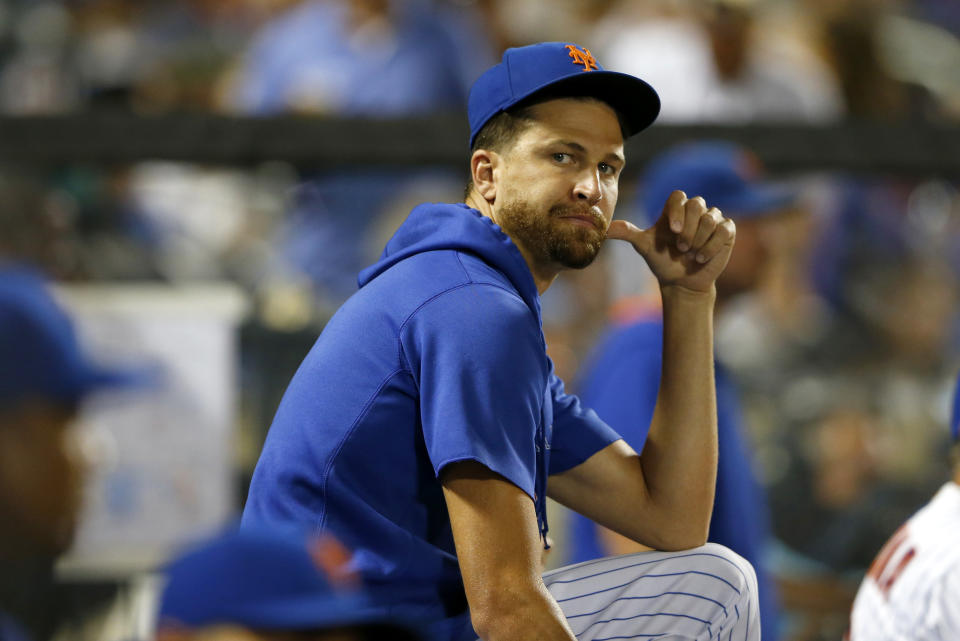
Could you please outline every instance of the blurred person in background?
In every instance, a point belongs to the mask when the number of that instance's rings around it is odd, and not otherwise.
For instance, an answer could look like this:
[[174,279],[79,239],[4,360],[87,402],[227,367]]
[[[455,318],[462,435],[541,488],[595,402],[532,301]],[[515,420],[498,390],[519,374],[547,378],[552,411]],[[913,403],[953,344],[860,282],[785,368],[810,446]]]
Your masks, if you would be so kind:
[[783,599],[809,611],[819,610],[819,624],[811,617],[798,638],[837,638],[847,624],[848,612],[843,603],[852,601],[856,585],[892,530],[903,521],[939,486],[945,470],[933,453],[940,450],[942,419],[933,412],[952,373],[945,370],[958,356],[957,264],[950,265],[960,231],[955,192],[942,182],[851,179],[842,182],[838,207],[823,218],[813,235],[812,279],[822,312],[807,343],[797,343],[783,353],[784,367],[743,363],[737,373],[747,382],[749,403],[769,420],[777,420],[779,433],[763,448],[776,536],[783,545],[779,561],[798,581],[786,586]]
[[929,641],[960,638],[960,516],[960,380],[957,380],[950,422],[952,476],[939,490],[931,501],[894,533],[872,564],[859,589],[850,618],[849,641],[890,641],[907,638],[918,641]]
[[[644,221],[652,225],[659,215],[660,202],[675,188],[698,195],[715,204],[738,223],[738,241],[726,269],[717,281],[717,315],[722,315],[732,298],[754,289],[760,280],[771,251],[764,241],[763,227],[793,204],[795,197],[791,191],[767,181],[761,174],[759,163],[749,152],[728,142],[689,143],[670,150],[652,160],[641,179]],[[770,543],[769,515],[764,493],[754,476],[749,431],[744,421],[735,382],[719,360],[715,365],[718,412],[719,458],[716,493],[708,540],[725,545],[746,558],[757,568],[760,593],[762,637],[772,641],[778,638],[777,595],[764,560],[765,547]],[[579,392],[582,399],[608,421],[635,450],[642,450],[656,403],[662,363],[663,319],[655,304],[638,305],[630,313],[622,303],[617,308],[622,321],[604,336],[580,373]],[[645,548],[578,515],[572,515],[569,544],[572,548],[572,563],[602,556],[631,553]]]
[[833,77],[802,35],[796,32],[793,16],[777,14],[765,3],[754,0],[707,0],[695,2],[650,2],[635,0],[620,0],[613,8],[598,16],[588,39],[601,44],[596,54],[603,55],[616,69],[650,78],[654,85],[662,89],[664,120],[671,122],[701,122],[740,123],[764,121],[823,122],[838,119],[842,112],[842,102]]
[[283,531],[244,528],[228,530],[179,554],[162,570],[166,583],[161,595],[155,641],[421,641],[421,634],[414,626],[376,615],[366,597],[357,577],[348,573],[349,553],[332,539],[311,538]]
[[50,171],[34,169],[0,170],[0,191],[5,195],[0,210],[0,225],[5,231],[0,237],[0,255],[10,260],[29,262],[57,281],[124,280],[156,280],[161,274],[158,263],[159,228],[129,192],[131,173],[126,167],[115,167],[102,171],[85,167],[73,166]]
[[87,462],[78,443],[75,422],[82,401],[95,391],[138,383],[138,373],[107,368],[91,361],[80,349],[71,321],[46,290],[46,284],[37,273],[27,268],[4,263],[0,267],[0,637],[5,640],[26,638],[25,628],[40,639],[51,632],[57,613],[49,591],[53,561],[70,547],[77,528]]
[[[883,0],[803,0],[800,4],[813,18],[815,28],[813,36],[820,44],[839,84],[848,118],[881,121],[918,120],[956,122],[960,115],[960,82],[955,71],[960,61],[960,38],[930,19],[918,3]],[[931,16],[936,16],[935,7],[930,6]]]
[[475,12],[424,0],[403,1],[391,0],[307,0],[294,4],[263,26],[254,36],[233,79],[234,87],[227,106],[240,112],[261,115],[289,112],[384,117],[462,110],[470,84],[492,60],[492,47]]
[[[390,0],[310,0],[293,3],[258,30],[230,78],[230,89],[225,96],[226,110],[260,116],[288,113],[315,114],[348,117],[391,118],[457,112],[465,107],[468,87],[494,59],[493,43],[482,8],[421,0],[408,1]],[[366,263],[363,239],[376,232],[376,218],[393,207],[393,195],[426,178],[459,186],[460,175],[443,170],[402,167],[380,169],[368,165],[301,174],[285,215],[269,242],[287,272],[308,283],[307,294],[324,317],[356,290],[356,274]],[[264,297],[267,304],[286,289],[282,283],[269,282]]]

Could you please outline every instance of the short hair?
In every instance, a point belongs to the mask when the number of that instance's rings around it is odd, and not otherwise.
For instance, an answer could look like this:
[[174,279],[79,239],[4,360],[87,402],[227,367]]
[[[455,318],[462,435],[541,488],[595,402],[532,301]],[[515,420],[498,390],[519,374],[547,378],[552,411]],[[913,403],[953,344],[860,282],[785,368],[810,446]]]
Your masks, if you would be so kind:
[[[532,111],[533,104],[517,106],[509,110],[501,112],[492,117],[478,132],[470,149],[470,157],[477,149],[485,149],[500,152],[509,147],[529,126],[534,119]],[[468,198],[473,187],[472,172],[464,191],[464,201]]]
[[[497,152],[501,152],[509,147],[529,126],[535,120],[533,109],[536,105],[550,100],[562,98],[571,98],[577,100],[595,100],[599,102],[605,101],[590,95],[557,95],[542,92],[535,95],[518,103],[508,110],[499,113],[491,118],[480,130],[475,137],[470,149],[470,157],[477,149],[485,149]],[[620,112],[609,103],[605,103],[615,112],[621,131],[621,135],[626,139],[627,135],[626,121]],[[464,200],[468,198],[473,187],[472,174],[464,190]]]

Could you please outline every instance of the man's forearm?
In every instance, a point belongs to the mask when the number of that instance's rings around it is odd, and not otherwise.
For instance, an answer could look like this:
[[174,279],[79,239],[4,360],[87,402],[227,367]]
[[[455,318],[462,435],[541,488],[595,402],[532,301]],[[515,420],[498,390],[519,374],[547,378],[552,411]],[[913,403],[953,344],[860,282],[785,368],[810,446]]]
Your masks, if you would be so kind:
[[717,463],[717,419],[713,353],[713,316],[715,292],[695,292],[679,287],[664,287],[662,291],[664,320],[663,365],[657,402],[646,443],[640,456],[651,501],[658,510],[673,515],[666,522],[676,525],[676,530],[668,535],[680,547],[691,547],[705,543],[714,497]]
[[541,554],[543,548],[538,527],[534,504],[530,497],[515,485],[475,461],[462,461],[444,467],[441,477],[472,624],[478,635],[486,641],[511,641],[525,639],[542,639],[552,641],[576,641],[562,612],[542,581]]

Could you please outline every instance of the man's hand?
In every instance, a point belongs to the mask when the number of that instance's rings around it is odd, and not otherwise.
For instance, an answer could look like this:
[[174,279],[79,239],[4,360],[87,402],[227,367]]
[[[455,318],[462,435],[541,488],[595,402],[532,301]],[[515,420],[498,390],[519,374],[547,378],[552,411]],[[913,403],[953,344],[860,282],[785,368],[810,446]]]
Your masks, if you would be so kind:
[[715,281],[727,264],[734,244],[736,225],[716,208],[708,208],[702,197],[688,199],[682,191],[677,190],[670,195],[657,222],[650,229],[642,230],[627,221],[619,220],[612,221],[607,232],[607,238],[629,241],[645,260],[662,287],[676,286],[697,292],[711,292]]

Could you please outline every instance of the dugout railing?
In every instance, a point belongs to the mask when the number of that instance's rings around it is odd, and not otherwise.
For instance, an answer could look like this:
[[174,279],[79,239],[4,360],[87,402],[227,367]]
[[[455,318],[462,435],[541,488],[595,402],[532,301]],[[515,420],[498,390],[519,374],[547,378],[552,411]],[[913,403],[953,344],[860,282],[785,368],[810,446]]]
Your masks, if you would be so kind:
[[[282,160],[300,166],[320,169],[348,165],[438,165],[461,166],[466,160],[467,129],[464,114],[449,114],[393,120],[350,119],[292,116],[269,118],[249,118],[196,114],[145,116],[111,113],[92,113],[51,117],[0,117],[0,163],[17,166],[83,163],[125,163],[146,160],[170,160],[241,166],[269,160]],[[749,146],[771,171],[830,170],[877,172],[911,176],[960,175],[960,125],[907,122],[845,122],[831,125],[755,124],[744,126],[697,125],[656,125],[628,142],[629,170],[635,171],[657,152],[683,140],[726,139]]]

